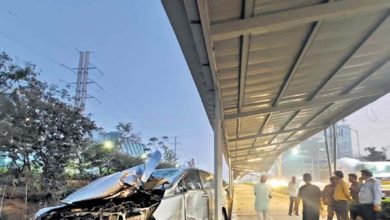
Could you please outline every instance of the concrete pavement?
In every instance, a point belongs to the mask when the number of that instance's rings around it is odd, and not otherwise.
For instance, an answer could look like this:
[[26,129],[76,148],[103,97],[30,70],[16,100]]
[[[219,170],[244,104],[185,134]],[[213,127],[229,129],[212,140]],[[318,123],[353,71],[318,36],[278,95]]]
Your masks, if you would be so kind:
[[[246,184],[239,184],[235,186],[235,192],[233,205],[232,216],[232,220],[243,220],[256,219],[256,213],[253,205],[254,203],[253,186]],[[268,220],[296,220],[303,219],[299,216],[288,216],[288,209],[289,201],[287,196],[275,193],[273,193],[273,198],[271,199],[270,208],[268,215]],[[301,215],[301,208],[300,213]]]

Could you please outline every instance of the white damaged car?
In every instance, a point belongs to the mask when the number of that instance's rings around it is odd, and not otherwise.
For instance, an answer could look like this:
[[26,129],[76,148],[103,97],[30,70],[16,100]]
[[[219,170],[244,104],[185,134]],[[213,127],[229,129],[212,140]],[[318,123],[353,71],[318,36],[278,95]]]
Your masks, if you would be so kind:
[[[151,156],[147,163],[133,167],[129,169],[100,178],[71,194],[60,202],[62,203],[58,206],[45,208],[40,210],[35,214],[35,219],[40,220],[68,219],[85,220],[144,220],[153,219],[157,220],[208,219],[213,219],[214,213],[214,184],[213,175],[205,171],[190,168],[186,169],[155,169],[161,160],[161,153],[156,150]],[[228,219],[229,207],[228,197],[229,191],[225,190],[222,214],[225,219]]]

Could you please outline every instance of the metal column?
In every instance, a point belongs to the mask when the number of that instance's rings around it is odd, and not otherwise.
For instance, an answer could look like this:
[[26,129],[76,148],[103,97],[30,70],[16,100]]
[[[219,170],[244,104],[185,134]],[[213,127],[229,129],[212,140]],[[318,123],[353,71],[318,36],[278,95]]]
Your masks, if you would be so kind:
[[233,183],[234,185],[233,180],[233,173],[231,161],[231,158],[229,158],[229,187],[230,199],[233,199]]
[[332,128],[333,134],[332,136],[333,140],[333,148],[334,152],[333,156],[334,162],[333,160],[334,164],[334,171],[338,170],[337,169],[337,133],[335,124],[332,124]]
[[221,107],[218,89],[215,89],[215,106],[214,129],[214,175],[215,173],[214,179],[215,183],[214,192],[215,190],[214,199],[214,220],[222,220],[222,195],[223,197],[222,190],[222,140],[222,120]]
[[329,173],[330,177],[333,176],[332,172],[332,168],[331,161],[329,149],[328,139],[327,132],[327,128],[325,128],[324,131],[324,135],[325,143],[327,158]]

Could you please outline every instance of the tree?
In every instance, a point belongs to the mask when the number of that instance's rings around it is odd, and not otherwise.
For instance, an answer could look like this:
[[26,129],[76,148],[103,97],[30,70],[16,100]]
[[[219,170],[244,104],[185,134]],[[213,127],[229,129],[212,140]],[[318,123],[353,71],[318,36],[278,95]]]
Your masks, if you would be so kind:
[[112,156],[112,151],[113,150],[104,148],[104,147],[102,143],[97,143],[99,144],[93,144],[89,145],[85,151],[83,151],[82,156],[85,166],[86,169],[93,169],[97,168],[99,172],[98,176],[102,176],[105,175],[109,173],[109,161],[111,160]]
[[382,147],[381,149],[383,150],[379,151],[378,151],[376,147],[374,146],[370,147],[366,147],[365,150],[366,151],[367,151],[370,153],[366,156],[362,157],[363,160],[368,161],[385,161],[386,159],[386,152],[385,148]]
[[71,105],[71,98],[67,91],[54,85],[50,85],[39,80],[33,65],[29,64],[22,66],[14,64],[12,60],[7,55],[3,54],[0,57],[0,105],[6,107],[1,111],[0,120],[0,152],[4,153],[7,157],[11,159],[10,169],[17,179],[25,170],[30,171],[34,168],[42,170],[41,188],[48,192],[56,192],[63,184],[61,177],[63,176],[65,167],[70,159],[76,159],[79,147],[85,145],[92,132],[96,127],[93,121]]
[[[32,153],[31,142],[34,136],[28,132],[32,131],[29,128],[28,123],[30,119],[28,113],[35,110],[26,107],[23,91],[29,88],[30,82],[36,82],[37,74],[33,71],[34,66],[30,64],[26,64],[23,66],[16,65],[9,56],[2,52],[0,55],[0,137],[0,151],[9,158],[11,159],[10,166],[10,171],[18,178],[26,167],[31,170],[31,166],[30,157]],[[20,147],[21,144],[24,147]]]
[[149,141],[148,146],[152,146],[156,149],[160,149],[161,150],[163,155],[163,159],[159,167],[160,168],[166,168],[175,167],[179,158],[175,150],[171,148],[168,146],[169,140],[167,136],[164,136],[159,139],[160,138],[154,137],[150,138]]
[[115,148],[111,149],[104,148],[103,144],[99,143],[100,144],[93,144],[88,147],[86,151],[83,152],[82,156],[84,164],[84,168],[88,170],[98,169],[98,176],[103,176],[108,175],[112,173],[124,170],[143,163],[145,162],[139,157],[134,157],[126,154],[119,151],[115,150]]
[[139,157],[135,157],[119,152],[112,152],[113,155],[110,164],[110,169],[112,172],[116,172],[124,170],[144,163],[144,161],[143,159]]
[[[81,168],[85,170],[98,169],[99,173],[98,175],[101,176],[106,175],[135,166],[144,162],[141,158],[132,156],[127,154],[123,151],[123,146],[128,144],[130,142],[140,142],[140,137],[138,133],[134,133],[133,127],[131,123],[120,122],[116,127],[116,131],[114,136],[110,136],[109,139],[99,143],[92,143],[82,152],[78,161]],[[106,147],[107,143],[109,143],[113,146],[109,147]],[[106,132],[102,131],[100,132],[104,134]],[[73,163],[73,167],[76,167]],[[79,172],[80,174],[83,172]]]
[[116,125],[116,129],[119,135],[118,136],[118,145],[120,145],[128,141],[140,142],[141,141],[140,136],[138,133],[134,133],[133,130],[134,130],[132,124],[133,123],[127,123],[119,122],[117,126]]

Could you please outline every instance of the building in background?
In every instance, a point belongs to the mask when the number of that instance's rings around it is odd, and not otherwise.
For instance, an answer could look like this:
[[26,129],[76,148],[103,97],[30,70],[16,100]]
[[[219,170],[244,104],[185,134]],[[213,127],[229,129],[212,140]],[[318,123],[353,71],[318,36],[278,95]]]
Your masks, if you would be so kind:
[[344,122],[337,125],[337,147],[338,145],[337,152],[337,156],[338,160],[340,158],[347,157],[352,158],[353,156],[352,144],[351,131],[350,125],[346,124]]
[[120,133],[115,131],[110,131],[112,132],[99,132],[98,134],[94,135],[94,140],[98,142],[102,142],[107,145],[112,145],[112,147],[118,147],[121,152],[133,157],[140,157],[145,153],[146,145],[132,140],[121,141],[120,138]]
[[[329,171],[325,143],[324,132],[320,132],[299,144],[298,146],[282,154],[280,158],[279,165],[281,163],[282,177],[289,178],[293,175],[301,177],[303,173],[311,173],[315,181],[320,180],[327,180],[329,177]],[[351,130],[348,124],[343,122],[336,125],[337,147],[337,151],[336,158],[339,159],[345,157],[353,158],[351,134]],[[329,151],[332,164],[333,164],[334,152],[332,144],[329,142]],[[332,135],[329,129],[327,135],[331,143]],[[277,164],[272,171],[276,174],[278,169]]]

